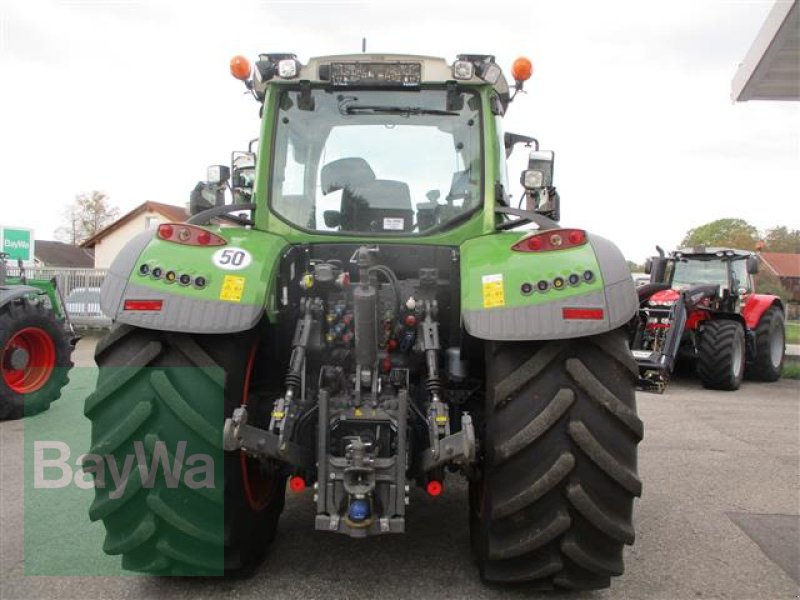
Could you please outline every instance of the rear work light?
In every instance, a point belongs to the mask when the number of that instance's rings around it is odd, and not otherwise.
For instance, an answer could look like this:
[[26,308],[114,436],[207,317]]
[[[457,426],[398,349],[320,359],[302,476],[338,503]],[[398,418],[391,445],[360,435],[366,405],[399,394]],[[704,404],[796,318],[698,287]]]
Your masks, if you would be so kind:
[[586,232],[580,229],[557,229],[553,230],[548,230],[534,234],[521,240],[512,246],[512,250],[523,252],[531,252],[560,250],[572,248],[586,244],[587,241]]
[[210,232],[205,229],[191,225],[166,223],[159,225],[157,232],[158,237],[162,240],[185,245],[200,246],[220,246],[228,244],[225,240],[219,236]]
[[562,317],[566,320],[603,320],[604,316],[604,310],[601,308],[562,308]]
[[129,311],[161,311],[163,304],[163,300],[132,300],[125,300],[124,305],[124,310]]

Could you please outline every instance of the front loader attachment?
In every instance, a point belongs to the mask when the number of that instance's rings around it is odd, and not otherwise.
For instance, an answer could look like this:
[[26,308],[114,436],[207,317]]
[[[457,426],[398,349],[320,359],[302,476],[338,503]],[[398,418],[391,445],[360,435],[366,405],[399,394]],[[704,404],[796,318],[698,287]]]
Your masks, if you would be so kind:
[[640,293],[640,308],[635,318],[630,348],[639,368],[638,388],[642,390],[663,393],[673,370],[687,318],[687,311],[684,297],[676,291],[667,289],[659,291],[650,296]]

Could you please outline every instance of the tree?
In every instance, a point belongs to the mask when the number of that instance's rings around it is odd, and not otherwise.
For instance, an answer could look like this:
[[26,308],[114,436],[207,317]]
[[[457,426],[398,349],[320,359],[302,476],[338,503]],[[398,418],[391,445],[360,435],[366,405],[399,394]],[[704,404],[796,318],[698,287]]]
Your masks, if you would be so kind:
[[115,220],[119,214],[119,209],[110,205],[108,195],[97,190],[76,195],[74,203],[65,208],[62,214],[65,223],[55,231],[57,239],[75,245],[80,243],[91,237]]
[[714,221],[689,230],[681,243],[683,247],[706,246],[727,247],[745,250],[754,250],[759,237],[758,229],[741,219],[733,219],[727,218]]
[[785,226],[779,226],[767,230],[764,239],[764,244],[763,251],[770,252],[795,253],[800,253],[800,230],[793,230],[789,229]]
[[629,269],[632,273],[643,272],[644,272],[644,266],[630,260],[627,260],[627,265]]

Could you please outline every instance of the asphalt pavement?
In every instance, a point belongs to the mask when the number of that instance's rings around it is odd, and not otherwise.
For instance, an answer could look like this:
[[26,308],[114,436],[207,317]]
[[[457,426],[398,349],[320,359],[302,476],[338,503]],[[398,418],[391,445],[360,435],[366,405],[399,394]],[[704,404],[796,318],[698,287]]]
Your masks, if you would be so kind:
[[[800,487],[800,381],[782,381],[772,384],[745,383],[739,393],[705,391],[695,379],[675,380],[664,395],[639,393],[637,404],[646,429],[640,452],[640,473],[645,490],[635,509],[637,543],[626,551],[626,572],[607,591],[549,596],[557,598],[618,599],[660,598],[671,599],[723,598],[750,599],[798,598],[798,546],[798,491]],[[249,580],[161,578],[139,576],[87,577],[26,576],[23,528],[23,438],[25,421],[0,423],[0,598],[169,598],[174,600],[225,597],[239,598],[386,598],[547,598],[548,594],[517,587],[484,587],[469,554],[466,487],[453,479],[441,497],[433,499],[419,493],[411,495],[407,534],[360,540],[314,531],[311,492],[288,497],[277,540],[261,569]],[[75,382],[76,389],[54,404],[50,411],[35,417],[55,426],[82,411],[83,384]],[[79,365],[90,363],[93,339],[82,340],[75,356]],[[74,515],[85,515],[84,506],[72,507]],[[70,546],[71,540],[52,540]]]

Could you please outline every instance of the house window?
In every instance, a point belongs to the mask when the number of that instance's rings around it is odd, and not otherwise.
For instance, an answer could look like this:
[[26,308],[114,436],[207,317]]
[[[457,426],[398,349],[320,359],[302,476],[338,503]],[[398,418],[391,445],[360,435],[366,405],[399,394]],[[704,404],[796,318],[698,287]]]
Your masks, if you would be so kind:
[[146,227],[148,230],[157,228],[159,224],[159,220],[158,217],[153,216],[149,216],[147,217],[146,218]]

